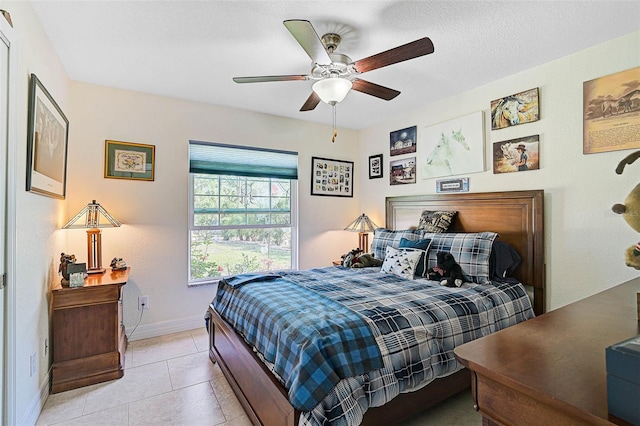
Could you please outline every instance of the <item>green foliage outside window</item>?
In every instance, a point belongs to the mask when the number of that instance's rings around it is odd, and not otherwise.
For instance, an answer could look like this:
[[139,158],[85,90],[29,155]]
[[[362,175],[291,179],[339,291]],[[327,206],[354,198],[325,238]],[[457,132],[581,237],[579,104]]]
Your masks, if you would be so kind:
[[207,175],[194,174],[193,179],[193,223],[190,234],[191,255],[190,270],[190,280],[196,280],[248,272],[291,268],[291,181],[284,179]]

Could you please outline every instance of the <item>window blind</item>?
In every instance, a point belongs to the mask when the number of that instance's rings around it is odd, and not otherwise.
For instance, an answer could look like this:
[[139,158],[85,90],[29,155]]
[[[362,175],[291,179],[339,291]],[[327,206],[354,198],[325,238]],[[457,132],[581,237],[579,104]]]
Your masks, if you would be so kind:
[[297,167],[298,152],[294,152],[251,147],[195,141],[189,141],[189,150],[190,173],[245,176],[252,177],[266,177],[296,180],[298,176]]

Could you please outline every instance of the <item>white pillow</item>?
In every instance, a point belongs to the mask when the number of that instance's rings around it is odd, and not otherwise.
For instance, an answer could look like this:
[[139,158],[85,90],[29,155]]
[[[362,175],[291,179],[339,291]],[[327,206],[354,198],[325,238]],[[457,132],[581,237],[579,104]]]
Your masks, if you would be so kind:
[[408,279],[413,280],[416,266],[421,256],[424,252],[422,250],[408,249],[399,250],[387,245],[385,258],[381,268],[381,272],[388,272]]

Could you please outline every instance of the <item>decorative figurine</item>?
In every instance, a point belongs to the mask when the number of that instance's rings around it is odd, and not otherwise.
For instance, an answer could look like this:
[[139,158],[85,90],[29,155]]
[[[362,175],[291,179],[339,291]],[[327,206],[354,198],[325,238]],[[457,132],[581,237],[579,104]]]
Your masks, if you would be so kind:
[[123,270],[127,268],[126,262],[121,258],[114,257],[111,262],[110,266],[112,270]]
[[63,277],[61,283],[64,285],[68,285],[69,280],[68,265],[75,263],[76,259],[75,255],[69,254],[61,253],[60,259],[60,263],[59,267],[58,272]]
[[[640,234],[640,183],[626,196],[624,204],[617,203],[612,206],[613,212],[621,215],[631,228]],[[627,266],[640,270],[640,241],[635,245],[628,247],[625,253],[625,262]],[[622,174],[625,166],[631,164],[640,157],[640,150],[630,154],[621,161],[616,169],[616,174]]]

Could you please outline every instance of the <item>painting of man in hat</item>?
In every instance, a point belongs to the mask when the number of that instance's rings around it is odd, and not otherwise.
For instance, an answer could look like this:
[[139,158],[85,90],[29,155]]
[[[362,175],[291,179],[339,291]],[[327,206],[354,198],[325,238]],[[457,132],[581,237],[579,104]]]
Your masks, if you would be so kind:
[[519,171],[535,170],[539,169],[539,135],[528,136],[528,137],[493,143],[493,170],[494,174],[508,173]]

